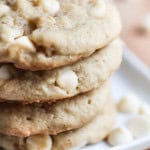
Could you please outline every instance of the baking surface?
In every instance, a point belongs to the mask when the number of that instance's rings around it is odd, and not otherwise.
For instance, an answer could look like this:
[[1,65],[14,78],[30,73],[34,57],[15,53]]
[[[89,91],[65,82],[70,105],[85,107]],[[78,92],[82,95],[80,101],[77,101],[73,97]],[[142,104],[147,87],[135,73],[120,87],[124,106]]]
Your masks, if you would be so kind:
[[115,0],[115,1],[117,4],[121,13],[122,20],[123,24],[123,28],[122,37],[125,42],[126,42],[127,46],[135,52],[144,62],[146,64],[150,67],[150,33],[146,34],[139,32],[137,29],[141,24],[144,18],[149,12],[150,15],[150,0]]

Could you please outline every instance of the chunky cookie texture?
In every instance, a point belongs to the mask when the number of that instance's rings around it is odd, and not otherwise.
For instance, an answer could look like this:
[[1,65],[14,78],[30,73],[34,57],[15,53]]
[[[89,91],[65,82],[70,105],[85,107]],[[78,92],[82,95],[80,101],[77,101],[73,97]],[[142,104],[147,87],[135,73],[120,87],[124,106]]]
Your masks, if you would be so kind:
[[107,136],[112,129],[113,125],[115,121],[115,110],[114,106],[110,100],[105,104],[105,105],[102,112],[98,114],[97,115],[92,121],[86,124],[81,128],[74,130],[64,132],[57,135],[50,136],[46,135],[36,135],[25,138],[21,138],[10,136],[4,135],[0,135],[0,146],[6,150],[16,150],[16,146],[18,150],[63,150],[78,149],[88,144],[92,144],[102,140],[103,139]]
[[105,46],[109,43],[115,38],[119,35],[121,27],[120,23],[120,19],[117,11],[111,1],[105,0],[20,0],[14,0],[12,1],[8,0],[4,0],[0,2],[0,62],[7,62],[14,63],[16,67],[24,69],[34,70],[42,70],[51,69],[73,63],[84,57],[86,57],[90,55],[97,50]]
[[85,124],[92,120],[97,114],[101,112],[103,107],[107,101],[110,97],[110,86],[109,82],[106,82],[101,88],[97,89],[85,94],[79,95],[75,97],[61,101],[58,101],[52,104],[46,103],[40,104],[36,103],[27,105],[16,103],[1,103],[0,106],[0,133],[17,136],[20,137],[26,137],[31,135],[42,134],[47,134],[54,135],[59,133],[65,131],[82,127]]
[[42,71],[36,72],[26,71],[14,68],[12,65],[1,65],[0,70],[0,95],[1,101],[18,101],[26,103],[39,102],[45,102],[49,101],[50,102],[58,100],[63,100],[64,98],[68,98],[76,95],[82,93],[90,91],[103,85],[103,84],[112,74],[119,66],[121,62],[122,50],[122,45],[119,40],[115,40],[109,45],[101,50],[98,51],[89,57],[76,63],[72,65],[60,68],[50,71]]

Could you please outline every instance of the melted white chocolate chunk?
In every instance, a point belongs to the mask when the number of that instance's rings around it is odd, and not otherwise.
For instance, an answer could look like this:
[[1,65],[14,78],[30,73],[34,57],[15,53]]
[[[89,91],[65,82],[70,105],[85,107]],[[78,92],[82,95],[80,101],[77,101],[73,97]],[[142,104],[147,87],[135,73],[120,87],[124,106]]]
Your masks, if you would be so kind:
[[4,15],[8,12],[10,11],[10,9],[7,5],[1,4],[0,5],[0,17]]
[[106,12],[106,5],[104,1],[102,0],[97,0],[96,4],[91,8],[90,13],[92,16],[99,18],[104,17]]
[[39,0],[39,5],[41,5],[43,9],[51,14],[51,15],[55,15],[59,10],[60,9],[60,5],[58,1],[56,0]]
[[67,70],[66,68],[66,70],[59,72],[58,76],[57,77],[57,81],[56,81],[59,86],[65,90],[70,91],[74,90],[78,85],[78,78],[76,74],[76,73],[71,70]]
[[52,146],[52,141],[50,136],[48,135],[34,135],[36,136],[31,136],[28,138],[27,139],[27,150],[51,150]]
[[27,49],[34,51],[35,49],[34,45],[33,44],[27,36],[23,36],[15,40],[13,44],[18,44],[16,45],[21,46]]

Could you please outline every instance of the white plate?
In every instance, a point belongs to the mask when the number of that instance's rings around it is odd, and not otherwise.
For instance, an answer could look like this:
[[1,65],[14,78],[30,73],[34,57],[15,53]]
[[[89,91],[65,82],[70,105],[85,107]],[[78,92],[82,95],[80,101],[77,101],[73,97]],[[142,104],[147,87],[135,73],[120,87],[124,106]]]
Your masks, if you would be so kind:
[[[126,48],[125,53],[124,51],[123,61],[119,71],[113,76],[113,86],[112,90],[113,98],[115,99],[119,99],[120,97],[129,93],[133,93],[137,95],[144,101],[147,103],[150,103],[150,71],[137,57]],[[82,150],[143,150],[147,148],[150,148],[150,136],[148,137],[146,137],[136,140],[133,142],[129,144],[114,147],[110,147],[107,143],[103,142],[83,148]],[[128,118],[130,116],[126,116],[120,115],[118,116],[119,124],[120,124],[124,123]]]

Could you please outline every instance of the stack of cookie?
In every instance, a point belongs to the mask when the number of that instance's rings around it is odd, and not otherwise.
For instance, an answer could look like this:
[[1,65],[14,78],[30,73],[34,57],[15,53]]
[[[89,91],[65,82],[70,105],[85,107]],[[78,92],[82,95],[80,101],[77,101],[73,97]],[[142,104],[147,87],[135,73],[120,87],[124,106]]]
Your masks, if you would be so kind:
[[1,63],[0,70],[0,146],[5,150],[69,150],[75,148],[79,148],[87,144],[95,143],[105,138],[111,129],[115,118],[115,110],[111,100],[109,79],[112,74],[119,66],[121,62],[122,48],[121,44],[118,39],[121,28],[118,12],[113,4],[111,0],[12,0],[0,0],[0,61]]

